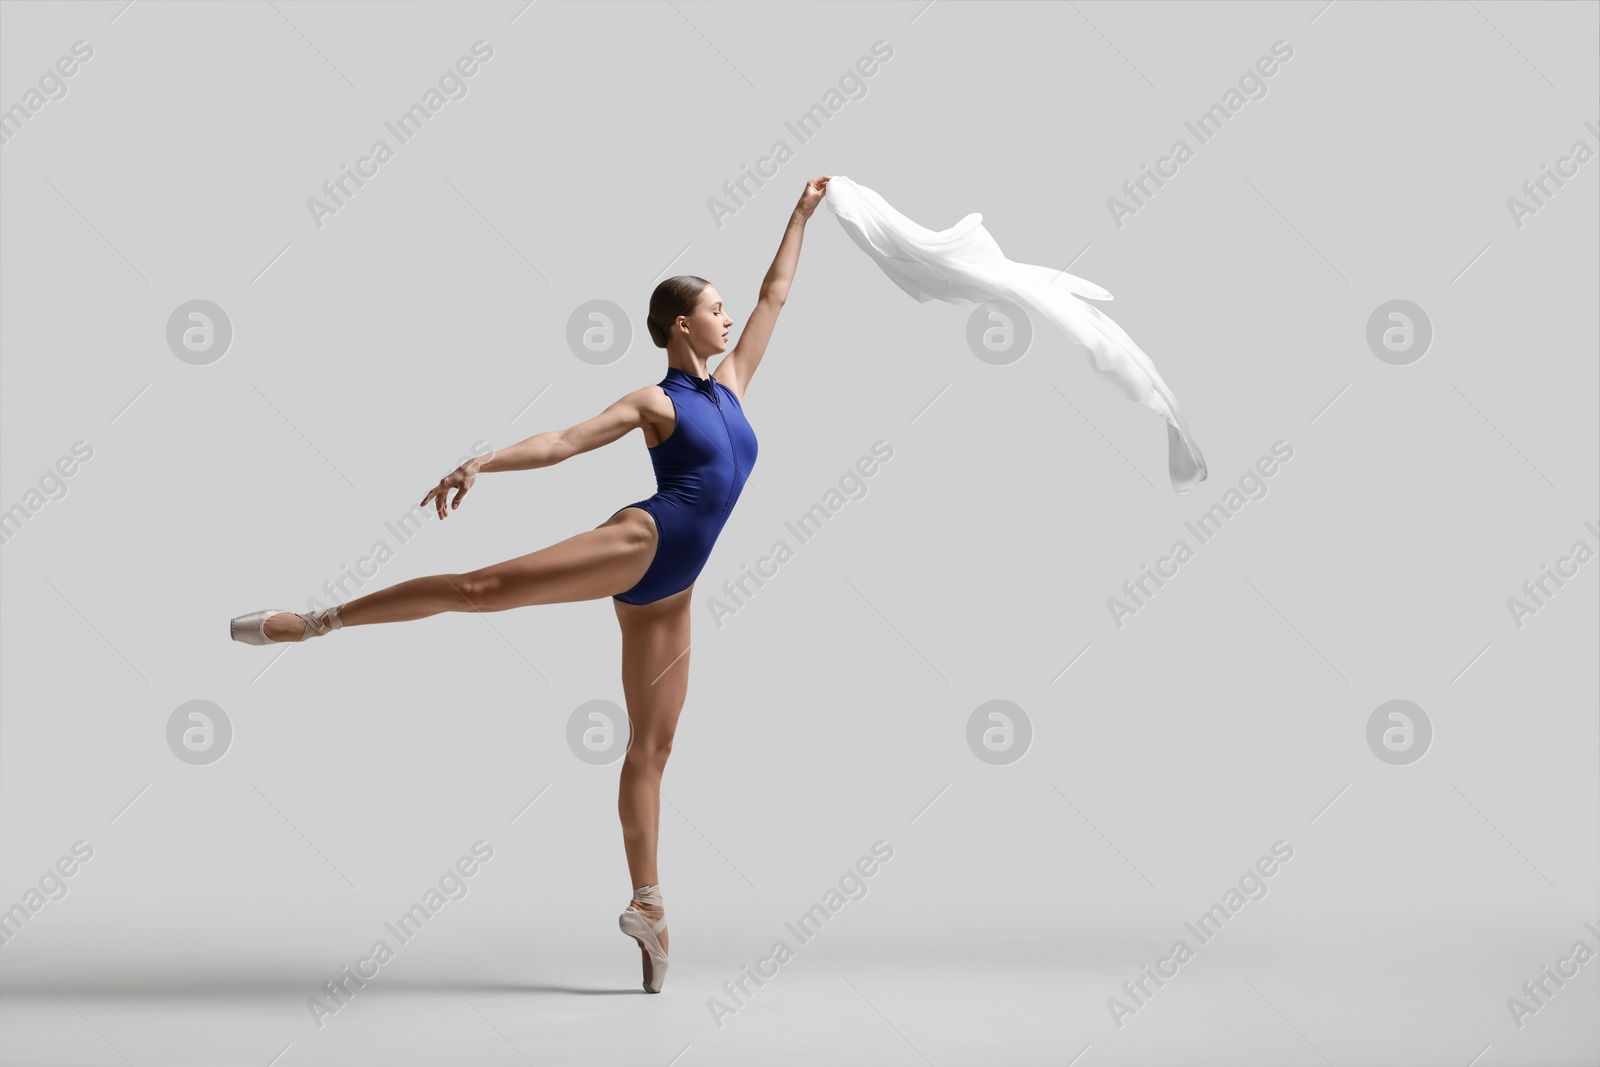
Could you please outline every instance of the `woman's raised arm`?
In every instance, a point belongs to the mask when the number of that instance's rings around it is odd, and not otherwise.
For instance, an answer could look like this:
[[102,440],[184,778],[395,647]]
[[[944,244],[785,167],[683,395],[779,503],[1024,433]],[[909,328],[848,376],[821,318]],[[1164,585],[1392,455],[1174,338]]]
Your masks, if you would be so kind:
[[809,181],[791,215],[775,258],[763,280],[756,305],[746,322],[735,348],[718,366],[713,375],[742,399],[744,391],[761,361],[771,337],[780,310],[786,300],[798,263],[805,225],[824,196],[829,176],[820,176]]

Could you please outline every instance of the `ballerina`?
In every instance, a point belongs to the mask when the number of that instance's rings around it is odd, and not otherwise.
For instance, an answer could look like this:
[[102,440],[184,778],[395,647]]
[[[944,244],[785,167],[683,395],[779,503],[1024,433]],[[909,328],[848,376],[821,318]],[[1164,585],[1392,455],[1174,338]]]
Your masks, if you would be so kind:
[[545,432],[461,465],[425,495],[441,520],[458,507],[481,473],[544,468],[619,439],[642,429],[659,486],[654,496],[619,509],[598,527],[524,556],[473,571],[415,578],[319,612],[259,611],[230,620],[230,637],[250,645],[302,641],[349,626],[417,620],[443,612],[490,611],[612,597],[622,635],[623,684],[631,736],[620,774],[618,809],[634,895],[618,924],[640,946],[645,992],[659,993],[666,975],[668,938],[657,868],[660,782],[687,691],[692,589],[750,474],[758,444],[744,413],[744,395],[762,359],[794,278],[806,225],[831,181],[823,175],[806,183],[736,346],[708,374],[707,359],[724,351],[733,321],[714,285],[690,274],[666,279],[652,293],[647,324],[653,344],[667,351],[667,374],[660,382],[628,393],[595,417],[564,430]]

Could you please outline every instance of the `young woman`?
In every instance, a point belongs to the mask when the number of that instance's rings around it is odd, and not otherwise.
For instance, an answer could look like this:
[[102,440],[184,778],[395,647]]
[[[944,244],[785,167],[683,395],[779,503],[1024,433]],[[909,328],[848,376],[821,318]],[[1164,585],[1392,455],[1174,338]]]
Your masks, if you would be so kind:
[[825,194],[829,176],[807,182],[736,347],[708,374],[707,359],[724,351],[732,321],[715,286],[696,276],[677,276],[661,282],[652,293],[647,324],[653,343],[667,351],[667,375],[658,383],[627,394],[594,418],[564,430],[541,433],[484,457],[475,457],[441,480],[420,503],[433,502],[440,519],[459,505],[480,473],[541,468],[618,440],[634,429],[642,429],[659,485],[656,495],[618,510],[600,526],[538,551],[475,571],[416,578],[319,612],[259,611],[230,620],[232,639],[252,644],[300,641],[347,626],[415,620],[448,611],[497,611],[526,606],[612,597],[622,634],[623,684],[631,738],[621,771],[618,806],[634,896],[618,923],[641,947],[644,990],[659,993],[667,970],[667,933],[657,871],[660,781],[687,689],[692,588],[757,459],[757,440],[743,412],[743,397],[762,358],[796,271],[805,225]]

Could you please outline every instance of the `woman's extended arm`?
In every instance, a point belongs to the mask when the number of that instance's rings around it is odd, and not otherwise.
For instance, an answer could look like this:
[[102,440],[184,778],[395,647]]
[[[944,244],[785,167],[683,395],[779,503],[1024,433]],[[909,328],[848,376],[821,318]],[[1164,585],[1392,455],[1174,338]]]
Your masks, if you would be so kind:
[[614,441],[649,422],[649,406],[655,386],[647,386],[624,396],[595,417],[563,430],[542,432],[487,455],[474,457],[443,478],[425,497],[419,506],[433,500],[440,519],[447,517],[446,498],[452,488],[457,490],[449,505],[450,510],[457,508],[479,473],[534,469],[549,466]]
[[822,176],[808,182],[790,218],[775,258],[762,282],[756,305],[746,322],[735,348],[717,367],[713,375],[742,399],[744,391],[761,361],[770,339],[780,310],[786,300],[798,263],[805,225],[824,195],[830,177]]

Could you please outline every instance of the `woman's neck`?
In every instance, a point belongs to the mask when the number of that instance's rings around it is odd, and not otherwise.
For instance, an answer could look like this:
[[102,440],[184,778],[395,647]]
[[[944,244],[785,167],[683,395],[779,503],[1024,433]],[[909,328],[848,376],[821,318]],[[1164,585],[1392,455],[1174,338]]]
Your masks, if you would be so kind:
[[668,352],[668,365],[695,377],[704,379],[710,377],[706,359],[695,354],[686,347]]

